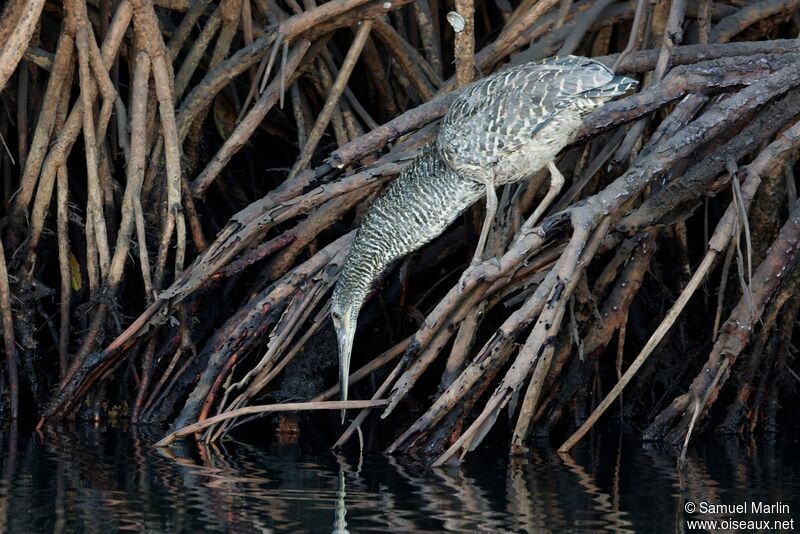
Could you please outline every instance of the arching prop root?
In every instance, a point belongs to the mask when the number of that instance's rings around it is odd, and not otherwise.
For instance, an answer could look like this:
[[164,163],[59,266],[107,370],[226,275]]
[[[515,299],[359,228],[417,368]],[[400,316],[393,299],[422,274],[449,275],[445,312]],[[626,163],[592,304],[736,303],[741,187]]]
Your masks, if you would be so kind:
[[[285,391],[328,330],[328,296],[366,204],[436,135],[437,123],[462,85],[503,65],[567,53],[590,55],[641,82],[639,93],[609,104],[586,119],[574,144],[554,163],[564,176],[564,190],[547,195],[546,172],[498,193],[497,216],[486,228],[485,263],[464,267],[477,237],[478,207],[403,266],[399,283],[391,271],[370,302],[353,383],[373,379],[356,392],[372,397],[338,441],[341,446],[379,406],[388,425],[402,421],[387,450],[452,461],[478,445],[506,405],[512,422],[509,449],[520,453],[528,435],[581,430],[562,447],[570,449],[609,407],[651,425],[644,436],[684,445],[730,397],[721,432],[774,428],[791,370],[791,333],[798,307],[792,221],[797,198],[795,159],[800,45],[796,39],[759,40],[778,36],[795,37],[798,0],[772,0],[742,5],[672,1],[668,10],[646,2],[523,2],[508,12],[502,3],[475,6],[468,0],[455,5],[466,26],[461,33],[439,32],[445,7],[398,0],[334,0],[306,6],[236,0],[180,2],[68,0],[62,8],[14,0],[4,5],[0,26],[0,90],[9,113],[0,114],[0,168],[4,206],[0,293],[10,414],[102,418],[104,405],[130,409],[132,420],[171,422],[175,428],[202,423],[202,440],[214,441],[248,418],[234,418],[264,395],[287,400]],[[322,362],[304,399],[327,401],[336,395]],[[696,289],[719,280],[720,295],[702,299]],[[414,403],[423,414],[410,422],[403,412]],[[386,340],[370,340],[370,329],[390,333]],[[46,284],[58,280],[58,299]]]

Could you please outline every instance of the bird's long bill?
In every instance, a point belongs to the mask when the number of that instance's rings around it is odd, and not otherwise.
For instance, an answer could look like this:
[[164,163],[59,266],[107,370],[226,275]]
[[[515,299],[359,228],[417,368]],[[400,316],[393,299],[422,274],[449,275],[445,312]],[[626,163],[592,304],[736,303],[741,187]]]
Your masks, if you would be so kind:
[[[339,352],[340,385],[341,397],[345,402],[348,398],[348,394],[349,372],[352,348],[355,330],[354,326],[356,326],[346,319],[343,322],[342,327],[337,333]],[[346,411],[343,409],[341,414],[342,416],[342,423],[344,423]]]

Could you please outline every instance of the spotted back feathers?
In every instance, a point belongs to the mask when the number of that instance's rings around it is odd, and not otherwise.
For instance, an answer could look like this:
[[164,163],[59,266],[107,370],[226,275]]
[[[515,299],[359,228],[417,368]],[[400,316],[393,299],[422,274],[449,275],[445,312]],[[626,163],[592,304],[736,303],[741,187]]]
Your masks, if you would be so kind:
[[616,77],[610,69],[601,63],[584,57],[567,56],[522,64],[491,75],[468,86],[450,107],[442,123],[437,143],[442,157],[455,170],[468,176],[477,172],[485,172],[504,158],[513,157],[534,139],[535,134],[570,106],[585,107],[587,112],[607,100],[625,92],[637,82],[628,78]]

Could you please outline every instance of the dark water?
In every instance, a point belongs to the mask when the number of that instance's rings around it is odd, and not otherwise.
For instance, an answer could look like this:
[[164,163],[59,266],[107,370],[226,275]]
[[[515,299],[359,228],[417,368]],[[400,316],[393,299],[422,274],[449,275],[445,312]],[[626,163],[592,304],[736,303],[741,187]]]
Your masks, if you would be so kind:
[[[687,519],[800,521],[800,457],[796,436],[779,436],[754,443],[710,441],[692,447],[684,474],[679,476],[674,456],[618,435],[596,436],[569,457],[560,457],[548,447],[535,448],[526,458],[510,461],[503,450],[484,449],[468,460],[461,470],[428,470],[417,464],[377,455],[337,457],[320,447],[311,452],[296,444],[275,442],[257,446],[227,442],[224,447],[204,448],[189,443],[166,454],[147,446],[150,441],[120,430],[89,428],[78,430],[51,430],[41,434],[3,431],[0,488],[0,532],[110,532],[122,530],[157,532],[270,532],[277,531],[306,532],[575,531],[691,532]],[[690,501],[698,507],[703,503],[747,506],[745,513],[689,514],[684,512]],[[776,513],[758,514],[751,510],[752,502],[783,503]]]

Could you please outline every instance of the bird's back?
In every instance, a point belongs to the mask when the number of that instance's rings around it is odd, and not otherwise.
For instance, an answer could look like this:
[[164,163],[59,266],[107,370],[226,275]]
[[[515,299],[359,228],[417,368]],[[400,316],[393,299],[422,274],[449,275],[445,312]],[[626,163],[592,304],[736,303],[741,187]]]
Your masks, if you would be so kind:
[[625,93],[636,82],[627,78],[614,76],[613,72],[604,65],[588,58],[569,56],[516,66],[494,74],[467,87],[450,107],[442,123],[437,143],[442,158],[460,174],[478,181],[491,181],[497,185],[521,179],[540,168],[555,156],[573,137],[584,115],[614,96]]

